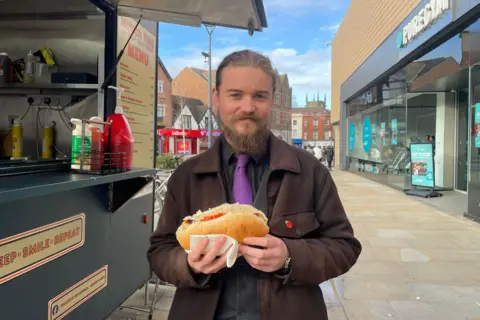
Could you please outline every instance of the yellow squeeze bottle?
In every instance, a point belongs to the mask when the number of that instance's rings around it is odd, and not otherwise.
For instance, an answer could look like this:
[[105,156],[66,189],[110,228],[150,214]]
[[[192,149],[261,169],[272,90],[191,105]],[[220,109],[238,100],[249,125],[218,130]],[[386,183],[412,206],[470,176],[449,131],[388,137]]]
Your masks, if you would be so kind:
[[46,126],[43,128],[42,141],[42,159],[48,159],[52,158],[53,150],[53,139],[54,131],[52,126]]
[[21,125],[21,120],[19,119],[15,119],[13,124],[12,131],[12,158],[21,158],[23,155],[23,129]]

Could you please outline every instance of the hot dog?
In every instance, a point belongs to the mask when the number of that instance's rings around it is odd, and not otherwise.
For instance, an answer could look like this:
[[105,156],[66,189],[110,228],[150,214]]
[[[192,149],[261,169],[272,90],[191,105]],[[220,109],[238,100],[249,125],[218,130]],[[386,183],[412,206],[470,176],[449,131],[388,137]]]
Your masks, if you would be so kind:
[[234,204],[224,204],[203,212],[199,210],[196,214],[184,218],[176,233],[177,240],[185,250],[190,250],[190,235],[204,235],[221,234],[232,237],[241,244],[246,237],[263,237],[268,234],[269,230],[268,224],[268,220],[265,214],[252,206],[248,205]]

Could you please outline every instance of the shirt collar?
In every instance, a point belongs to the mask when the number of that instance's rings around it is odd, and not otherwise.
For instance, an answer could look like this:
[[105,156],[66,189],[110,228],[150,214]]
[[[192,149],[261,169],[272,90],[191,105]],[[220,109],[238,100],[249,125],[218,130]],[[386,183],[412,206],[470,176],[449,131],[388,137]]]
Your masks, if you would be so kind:
[[[220,139],[221,139],[221,146],[222,152],[221,152],[223,163],[231,164],[235,155],[233,149],[224,136],[223,134]],[[268,146],[262,152],[253,154],[249,154],[249,155],[254,161],[257,164],[261,163],[265,158],[267,155]],[[267,143],[269,143],[269,139]]]

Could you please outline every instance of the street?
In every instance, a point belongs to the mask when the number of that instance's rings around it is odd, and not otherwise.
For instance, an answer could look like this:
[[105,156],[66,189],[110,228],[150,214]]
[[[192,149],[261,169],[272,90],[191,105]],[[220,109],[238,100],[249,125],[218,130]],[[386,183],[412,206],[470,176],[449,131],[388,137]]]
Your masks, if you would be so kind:
[[[439,210],[414,198],[407,197],[403,193],[347,172],[333,171],[333,175],[346,210],[363,247],[363,251],[357,264],[344,276],[321,285],[329,311],[331,320],[374,320],[379,319],[432,320],[480,319],[480,226],[466,219],[450,215]],[[165,320],[174,294],[174,288],[163,288],[154,319]],[[111,320],[130,319],[147,319],[146,315],[124,310],[111,316]],[[143,300],[143,290],[139,290],[129,302],[141,305]]]

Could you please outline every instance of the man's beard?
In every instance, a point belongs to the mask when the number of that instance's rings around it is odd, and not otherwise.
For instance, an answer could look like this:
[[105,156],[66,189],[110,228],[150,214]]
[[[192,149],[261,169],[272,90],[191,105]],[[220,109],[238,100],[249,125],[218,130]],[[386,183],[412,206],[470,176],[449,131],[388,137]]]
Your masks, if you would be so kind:
[[[232,129],[224,124],[219,113],[218,112],[217,117],[219,121],[225,137],[231,146],[234,152],[252,154],[260,153],[265,150],[269,136],[269,131],[268,124],[263,122],[262,120],[255,115],[242,115],[232,119]],[[254,121],[257,127],[253,133],[246,135],[239,134],[235,131],[234,126],[237,121],[245,120],[247,119]]]

